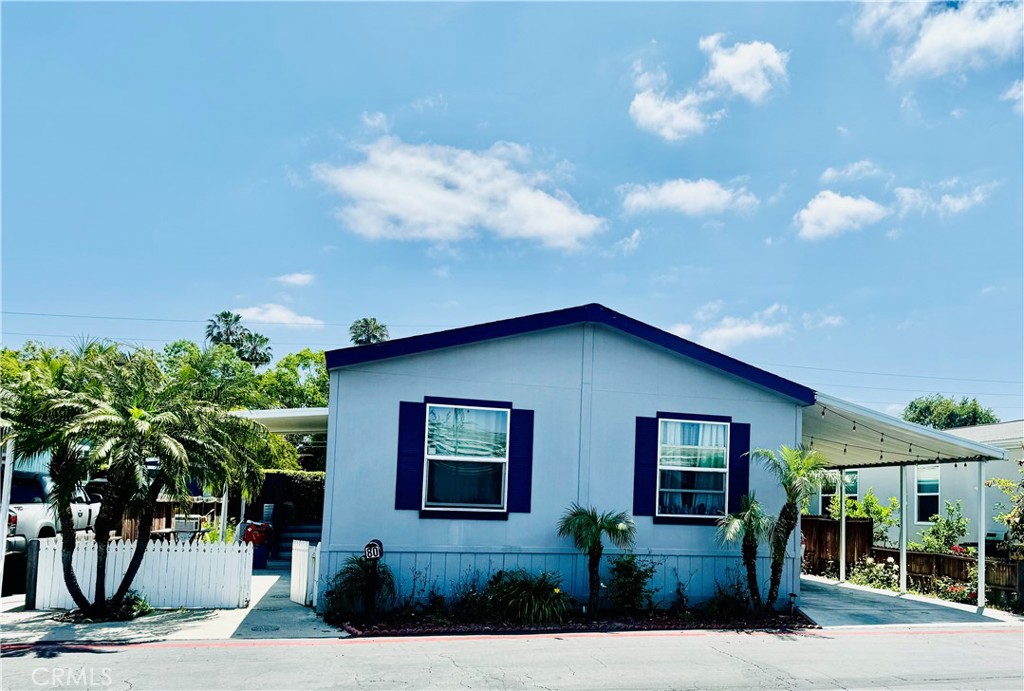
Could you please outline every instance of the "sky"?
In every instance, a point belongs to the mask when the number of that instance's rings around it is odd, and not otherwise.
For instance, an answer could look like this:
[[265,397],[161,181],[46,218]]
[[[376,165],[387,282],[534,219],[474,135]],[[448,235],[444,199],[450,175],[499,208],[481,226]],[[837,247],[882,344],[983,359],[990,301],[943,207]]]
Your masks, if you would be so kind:
[[276,357],[305,348],[345,347],[351,321],[374,315],[398,337],[595,302],[833,395],[897,415],[909,400],[926,393],[975,396],[1004,420],[1024,418],[1024,117],[1021,2],[940,4],[830,3],[531,4],[3,3],[2,25],[2,344],[19,348],[28,338],[62,346],[88,335],[156,348],[181,337],[202,341],[206,319],[225,308],[241,313],[250,327],[269,336]]

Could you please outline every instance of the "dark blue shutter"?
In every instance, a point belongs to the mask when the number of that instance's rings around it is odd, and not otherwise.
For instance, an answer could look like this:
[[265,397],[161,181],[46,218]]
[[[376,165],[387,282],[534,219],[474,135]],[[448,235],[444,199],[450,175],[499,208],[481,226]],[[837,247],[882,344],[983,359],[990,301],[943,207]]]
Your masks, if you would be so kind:
[[633,508],[633,516],[655,516],[657,486],[657,460],[658,422],[656,418],[636,417],[635,444]]
[[514,408],[511,412],[510,425],[507,512],[527,513],[531,512],[534,411]]
[[395,510],[420,510],[422,501],[426,420],[426,403],[400,402],[395,500]]
[[730,512],[739,511],[742,497],[749,492],[750,444],[750,425],[745,423],[731,423],[730,430],[728,472],[729,487],[726,511]]

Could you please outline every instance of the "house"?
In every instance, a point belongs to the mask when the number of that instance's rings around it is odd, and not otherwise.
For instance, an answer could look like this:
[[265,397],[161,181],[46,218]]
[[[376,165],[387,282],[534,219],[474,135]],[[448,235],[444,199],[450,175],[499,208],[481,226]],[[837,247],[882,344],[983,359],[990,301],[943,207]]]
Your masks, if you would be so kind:
[[[654,584],[666,605],[680,586],[695,603],[741,576],[739,550],[716,542],[716,519],[737,508],[742,495],[752,493],[773,512],[784,499],[770,473],[748,457],[750,449],[800,445],[810,432],[840,445],[855,432],[827,430],[836,415],[887,430],[896,446],[880,449],[854,444],[842,461],[849,464],[914,463],[918,457],[906,457],[907,442],[929,445],[943,461],[1002,457],[1001,451],[905,423],[817,394],[811,389],[597,305],[593,304],[370,345],[329,351],[330,398],[327,418],[328,444],[320,573],[330,576],[371,539],[380,539],[401,596],[426,597],[431,591],[446,593],[505,568],[557,572],[568,592],[581,597],[586,591],[585,560],[556,531],[557,520],[571,503],[632,512],[637,526],[636,552],[651,555],[660,564]],[[780,592],[799,593],[798,546],[793,536]],[[762,555],[761,575],[767,578],[767,554]]]
[[[961,502],[963,515],[968,517],[966,542],[978,542],[978,474],[974,464],[962,463],[917,465],[911,472],[908,485],[909,535],[912,541],[920,541],[922,532],[932,525],[930,518],[936,514],[946,515],[945,502]],[[1019,482],[1021,478],[1021,464],[1024,457],[1024,419],[1006,422],[950,429],[946,433],[1005,450],[1008,458],[985,463],[985,479],[1005,478]],[[869,490],[884,503],[891,497],[899,497],[899,474],[896,469],[879,467],[845,470],[847,496],[859,498]],[[1002,540],[1007,526],[995,521],[995,517],[1008,508],[1009,499],[996,489],[990,489],[985,494],[986,514],[985,532],[987,540]],[[826,513],[835,492],[835,485],[824,488],[812,510]],[[898,529],[890,529],[890,540],[896,541]]]

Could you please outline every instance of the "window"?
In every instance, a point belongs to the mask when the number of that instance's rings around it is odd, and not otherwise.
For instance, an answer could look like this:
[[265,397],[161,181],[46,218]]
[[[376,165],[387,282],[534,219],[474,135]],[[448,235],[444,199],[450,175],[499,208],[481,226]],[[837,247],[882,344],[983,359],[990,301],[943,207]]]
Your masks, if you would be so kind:
[[720,516],[725,514],[727,490],[729,423],[659,419],[657,470],[657,516]]
[[427,404],[422,509],[450,509],[492,511],[504,511],[506,506],[509,447],[510,410],[504,409],[449,405]]
[[[828,473],[821,489],[820,506],[820,514],[826,516],[830,514],[830,509],[832,501],[837,497],[837,481],[839,477],[838,471]],[[856,470],[847,470],[844,472],[845,484],[845,493],[847,497],[855,500],[859,498],[858,488],[859,480],[859,472]]]
[[939,513],[939,465],[916,466],[916,523],[931,523],[931,517]]

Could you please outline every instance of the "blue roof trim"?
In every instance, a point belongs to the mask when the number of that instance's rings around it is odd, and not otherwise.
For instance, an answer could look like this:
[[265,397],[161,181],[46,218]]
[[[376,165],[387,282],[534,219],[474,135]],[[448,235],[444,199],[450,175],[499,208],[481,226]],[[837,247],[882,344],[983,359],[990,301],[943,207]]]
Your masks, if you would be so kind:
[[381,360],[421,353],[582,323],[594,323],[610,327],[793,399],[804,405],[812,405],[816,399],[814,390],[621,314],[599,304],[589,304],[581,306],[388,341],[372,345],[358,346],[328,351],[325,356],[328,370]]

